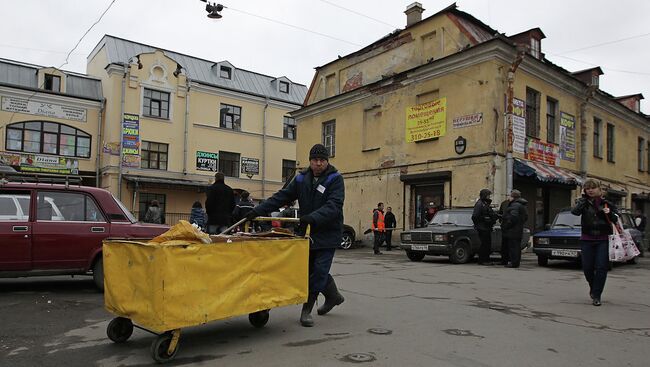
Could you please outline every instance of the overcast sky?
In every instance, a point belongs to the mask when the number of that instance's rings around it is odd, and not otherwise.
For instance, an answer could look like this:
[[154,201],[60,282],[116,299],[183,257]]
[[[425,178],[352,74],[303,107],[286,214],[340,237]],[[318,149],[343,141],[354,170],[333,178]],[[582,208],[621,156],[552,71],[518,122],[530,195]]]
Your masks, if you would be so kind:
[[[406,17],[403,12],[412,0],[221,0],[226,7],[220,20],[208,19],[201,0],[117,0],[104,17],[88,34],[62,69],[85,73],[86,57],[104,34],[108,34],[214,61],[228,60],[237,67],[275,76],[286,76],[293,81],[309,86],[316,67],[354,51],[405,25]],[[641,93],[650,98],[650,1],[638,0],[548,0],[544,1],[458,0],[459,9],[471,14],[500,32],[510,35],[539,26],[547,37],[542,43],[542,50],[551,61],[571,71],[601,66],[605,73],[601,78],[600,89],[616,96]],[[113,0],[2,0],[2,11],[0,15],[0,57],[47,66],[60,66],[65,60],[65,56]],[[426,17],[450,5],[452,1],[426,1],[422,1]],[[643,101],[641,110],[650,115],[649,102]]]

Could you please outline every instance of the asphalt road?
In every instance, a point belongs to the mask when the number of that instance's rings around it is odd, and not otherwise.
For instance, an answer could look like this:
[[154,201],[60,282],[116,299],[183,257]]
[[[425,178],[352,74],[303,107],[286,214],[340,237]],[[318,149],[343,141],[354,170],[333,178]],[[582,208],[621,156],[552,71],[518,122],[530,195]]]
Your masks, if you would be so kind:
[[[646,366],[650,339],[650,292],[648,286],[650,258],[642,258],[637,265],[617,266],[609,275],[601,307],[592,307],[581,271],[569,263],[553,262],[546,268],[539,268],[532,254],[525,254],[521,269],[472,265],[451,265],[446,258],[427,258],[421,263],[409,262],[402,251],[374,257],[370,249],[364,248],[337,252],[333,272],[346,299],[345,303],[326,316],[315,316],[316,327],[304,328],[298,324],[299,305],[272,310],[270,322],[262,329],[252,329],[246,317],[239,317],[183,330],[177,359],[167,365],[180,366],[349,366],[357,364],[372,366],[447,366],[471,367],[495,366]],[[53,277],[24,279],[0,279],[0,366],[145,366],[153,364],[148,350],[154,336],[137,329],[127,343],[115,345],[106,337],[106,327],[112,316],[103,309],[103,296],[95,291],[90,278]]]

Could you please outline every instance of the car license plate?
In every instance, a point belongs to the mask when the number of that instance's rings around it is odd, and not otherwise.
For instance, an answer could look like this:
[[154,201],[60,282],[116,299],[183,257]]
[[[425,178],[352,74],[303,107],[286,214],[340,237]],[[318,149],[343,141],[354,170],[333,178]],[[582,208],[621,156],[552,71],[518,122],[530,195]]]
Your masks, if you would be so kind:
[[428,251],[428,245],[411,245],[411,250],[419,250]]
[[553,256],[572,257],[577,257],[578,255],[578,251],[576,250],[552,250],[551,255]]

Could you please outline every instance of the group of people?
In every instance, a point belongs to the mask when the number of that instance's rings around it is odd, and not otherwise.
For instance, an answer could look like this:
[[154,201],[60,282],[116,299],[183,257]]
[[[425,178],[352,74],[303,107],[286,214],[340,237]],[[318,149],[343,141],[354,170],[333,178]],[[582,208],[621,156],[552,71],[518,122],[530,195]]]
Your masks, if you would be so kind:
[[381,255],[380,246],[385,242],[387,251],[392,251],[392,233],[397,224],[396,219],[391,207],[387,207],[384,214],[384,203],[379,202],[376,209],[373,210],[372,223],[371,227],[373,232],[374,239],[373,250],[375,255]]

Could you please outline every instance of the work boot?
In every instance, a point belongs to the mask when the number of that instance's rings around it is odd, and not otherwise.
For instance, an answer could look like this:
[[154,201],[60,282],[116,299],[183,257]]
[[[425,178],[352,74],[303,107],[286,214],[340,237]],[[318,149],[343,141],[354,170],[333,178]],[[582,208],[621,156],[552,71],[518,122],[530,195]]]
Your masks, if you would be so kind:
[[302,326],[307,327],[311,327],[315,324],[311,315],[312,310],[317,298],[318,293],[310,293],[307,302],[303,304],[300,318],[300,322]]
[[323,292],[325,297],[325,301],[322,306],[317,309],[318,315],[324,315],[331,311],[334,307],[343,303],[344,302],[344,298],[339,292],[333,278],[330,277],[328,282]]

